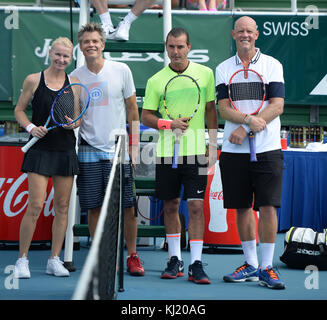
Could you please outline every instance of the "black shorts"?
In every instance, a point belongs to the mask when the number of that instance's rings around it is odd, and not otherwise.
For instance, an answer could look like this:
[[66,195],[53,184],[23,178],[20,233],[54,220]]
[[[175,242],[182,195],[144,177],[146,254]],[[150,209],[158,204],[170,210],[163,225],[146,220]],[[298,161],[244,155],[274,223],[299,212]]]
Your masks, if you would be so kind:
[[[251,208],[253,204],[254,210],[258,211],[260,206],[269,206],[280,207],[281,199],[282,180],[283,160],[283,155],[281,150],[275,150],[273,151],[257,154],[258,162],[250,162],[249,158],[249,154],[240,154],[223,152],[220,154],[219,163],[223,188],[224,207],[233,209]],[[254,206],[253,203],[253,194],[254,196]]]
[[59,151],[52,151],[40,150],[32,148],[25,154],[22,165],[21,171],[26,173],[29,172],[38,173],[38,174],[51,177],[52,176],[71,176],[75,175],[79,173],[78,165],[78,161],[75,149],[67,151],[57,152]]
[[171,158],[156,158],[156,178],[155,185],[156,197],[161,200],[172,200],[181,196],[181,185],[185,186],[184,187],[183,200],[202,200],[204,199],[207,182],[207,169],[206,160],[204,155],[193,157],[183,157],[183,163],[178,164],[178,168],[172,169]]

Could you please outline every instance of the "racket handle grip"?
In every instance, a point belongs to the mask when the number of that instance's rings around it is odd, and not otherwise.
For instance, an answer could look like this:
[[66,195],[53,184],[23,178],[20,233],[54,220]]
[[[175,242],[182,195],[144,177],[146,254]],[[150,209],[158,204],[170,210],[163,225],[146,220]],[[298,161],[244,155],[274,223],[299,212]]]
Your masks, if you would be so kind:
[[250,162],[257,162],[256,152],[255,139],[254,133],[251,130],[249,133],[249,138],[250,154]]
[[21,149],[25,154],[30,148],[31,147],[41,138],[35,137],[33,137],[30,141],[21,148]]
[[174,147],[174,152],[173,159],[172,168],[175,169],[178,167],[178,163],[179,147],[179,143],[177,142],[175,142]]

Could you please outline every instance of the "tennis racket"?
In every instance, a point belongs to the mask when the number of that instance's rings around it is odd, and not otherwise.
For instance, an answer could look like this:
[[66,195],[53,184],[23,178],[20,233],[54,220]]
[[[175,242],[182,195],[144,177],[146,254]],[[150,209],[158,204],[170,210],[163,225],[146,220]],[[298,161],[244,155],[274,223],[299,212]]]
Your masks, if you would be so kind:
[[[49,131],[57,127],[61,127],[65,125],[69,125],[74,123],[81,118],[87,109],[89,105],[90,100],[90,96],[88,88],[84,85],[80,83],[72,83],[60,90],[60,91],[55,98],[52,104],[49,116],[46,121],[44,125],[47,129]],[[25,145],[21,149],[24,153],[28,151],[40,138],[34,137]]]
[[[184,74],[180,74],[173,77],[169,80],[165,86],[163,99],[163,103],[165,111],[170,120],[175,120],[173,119],[188,117],[188,123],[193,118],[198,110],[200,104],[200,100],[201,94],[200,87],[196,80],[190,76]],[[174,142],[174,148],[172,168],[176,169],[178,166],[178,160],[180,141],[182,135],[181,130],[174,130],[175,141]]]
[[[264,103],[266,96],[266,90],[264,82],[262,77],[259,73],[254,70],[250,69],[241,69],[233,74],[229,81],[228,88],[229,99],[231,104],[234,109],[239,111],[245,114],[254,115],[258,114]],[[255,135],[253,131],[248,132],[250,151],[250,162],[257,162],[256,154]]]

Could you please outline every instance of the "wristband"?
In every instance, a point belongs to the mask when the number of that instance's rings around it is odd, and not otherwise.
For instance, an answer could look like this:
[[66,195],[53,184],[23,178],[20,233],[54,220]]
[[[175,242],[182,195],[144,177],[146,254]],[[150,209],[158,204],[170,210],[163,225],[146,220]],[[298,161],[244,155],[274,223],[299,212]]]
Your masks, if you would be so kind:
[[32,130],[36,127],[33,123],[30,123],[30,124],[25,127],[27,128],[25,128],[28,133],[31,134]]
[[243,119],[243,123],[247,124],[247,121],[250,116],[248,115],[250,114],[246,114]]
[[170,120],[158,119],[157,125],[159,130],[170,130],[171,128],[171,124],[172,120]]
[[139,144],[139,134],[134,134],[130,133],[129,136],[129,146],[138,146]]

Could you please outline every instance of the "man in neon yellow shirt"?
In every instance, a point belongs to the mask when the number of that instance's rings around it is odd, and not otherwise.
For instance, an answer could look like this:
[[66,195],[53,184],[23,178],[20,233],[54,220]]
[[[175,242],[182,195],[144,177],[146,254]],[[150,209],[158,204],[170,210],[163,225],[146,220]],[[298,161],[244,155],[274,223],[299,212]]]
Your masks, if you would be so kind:
[[[187,200],[189,216],[188,236],[190,240],[191,260],[188,275],[188,280],[201,284],[209,284],[210,280],[204,271],[201,260],[202,253],[204,228],[203,203],[207,180],[206,172],[203,168],[214,164],[217,156],[217,131],[218,125],[217,112],[215,104],[215,89],[213,71],[207,67],[189,61],[187,57],[191,47],[187,31],[181,28],[174,28],[168,33],[166,41],[166,49],[171,63],[148,80],[142,114],[142,122],[147,126],[160,130],[160,136],[157,146],[156,185],[156,196],[164,201],[165,223],[170,261],[160,278],[173,279],[184,275],[184,264],[181,257],[180,240],[181,229],[178,211],[180,200],[181,184],[184,188],[183,198]],[[170,120],[163,106],[163,98],[165,86],[170,79],[178,74],[192,76],[198,83],[200,88],[201,96],[199,107],[193,118],[190,120],[190,111],[185,113],[181,112],[179,117]],[[174,131],[177,129],[182,131],[181,146],[179,152],[179,164],[177,170],[171,167],[174,145]],[[205,135],[205,121],[209,130],[209,150],[206,150]],[[161,119],[156,116],[156,110],[161,114]]]

